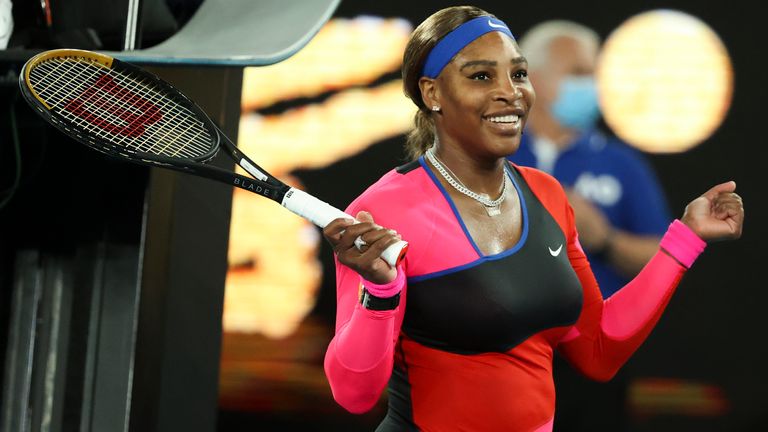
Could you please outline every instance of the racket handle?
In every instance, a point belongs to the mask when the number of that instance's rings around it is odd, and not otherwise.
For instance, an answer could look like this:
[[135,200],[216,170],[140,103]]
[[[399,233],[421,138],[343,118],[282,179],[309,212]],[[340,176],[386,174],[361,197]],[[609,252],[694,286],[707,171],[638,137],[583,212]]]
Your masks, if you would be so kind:
[[[355,218],[321,200],[299,189],[289,188],[280,204],[292,212],[308,220],[319,227],[323,228],[337,218],[344,218],[353,219]],[[381,258],[394,267],[400,262],[405,255],[408,247],[408,243],[401,240],[385,249],[382,253]]]

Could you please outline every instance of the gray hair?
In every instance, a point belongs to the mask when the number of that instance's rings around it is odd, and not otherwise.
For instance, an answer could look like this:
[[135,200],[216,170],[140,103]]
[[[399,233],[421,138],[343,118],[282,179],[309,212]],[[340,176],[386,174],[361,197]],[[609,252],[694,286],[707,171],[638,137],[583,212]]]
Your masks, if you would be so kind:
[[536,25],[527,31],[518,41],[519,46],[522,53],[526,58],[528,62],[529,70],[535,70],[544,67],[549,64],[550,58],[550,46],[553,41],[561,37],[569,37],[581,42],[586,45],[592,47],[596,50],[600,47],[601,39],[597,32],[581,24],[572,21],[564,20],[549,20]]

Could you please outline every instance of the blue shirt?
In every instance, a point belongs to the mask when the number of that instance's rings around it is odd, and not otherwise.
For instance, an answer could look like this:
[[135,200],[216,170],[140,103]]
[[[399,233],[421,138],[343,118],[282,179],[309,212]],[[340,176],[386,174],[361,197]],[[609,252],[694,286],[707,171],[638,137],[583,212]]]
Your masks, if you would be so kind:
[[[565,188],[573,188],[600,209],[615,228],[639,235],[663,235],[671,220],[665,196],[651,166],[639,151],[616,139],[609,139],[595,129],[582,135],[571,145],[557,155],[551,173]],[[629,279],[619,274],[602,256],[586,253],[603,296],[607,298],[627,283]],[[532,147],[533,135],[527,130],[522,138],[519,150],[507,159],[519,165],[541,168]]]

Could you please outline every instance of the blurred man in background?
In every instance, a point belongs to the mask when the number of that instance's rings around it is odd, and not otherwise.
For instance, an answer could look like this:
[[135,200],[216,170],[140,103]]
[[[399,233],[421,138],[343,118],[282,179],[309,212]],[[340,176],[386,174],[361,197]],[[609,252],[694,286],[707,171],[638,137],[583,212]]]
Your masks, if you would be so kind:
[[[537,96],[520,148],[510,159],[517,164],[536,167],[553,175],[569,192],[569,199],[574,211],[580,241],[585,250],[604,297],[609,297],[639,272],[657,250],[660,238],[671,221],[665,197],[653,170],[640,152],[598,129],[600,114],[594,72],[601,43],[599,35],[591,29],[572,21],[554,20],[537,24],[519,39],[520,47],[529,64],[528,72]],[[593,383],[579,376],[559,358],[554,362],[555,378],[558,392],[555,431],[618,431],[622,429],[626,397],[626,372],[621,372],[609,384]]]

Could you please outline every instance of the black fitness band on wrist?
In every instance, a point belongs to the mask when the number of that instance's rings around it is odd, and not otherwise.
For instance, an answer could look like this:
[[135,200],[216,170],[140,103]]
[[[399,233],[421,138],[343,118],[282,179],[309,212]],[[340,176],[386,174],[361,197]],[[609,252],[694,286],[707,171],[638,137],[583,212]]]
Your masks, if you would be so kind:
[[394,310],[399,304],[400,298],[400,294],[399,292],[393,296],[384,298],[373,296],[364,286],[360,300],[361,305],[366,309],[379,311]]

